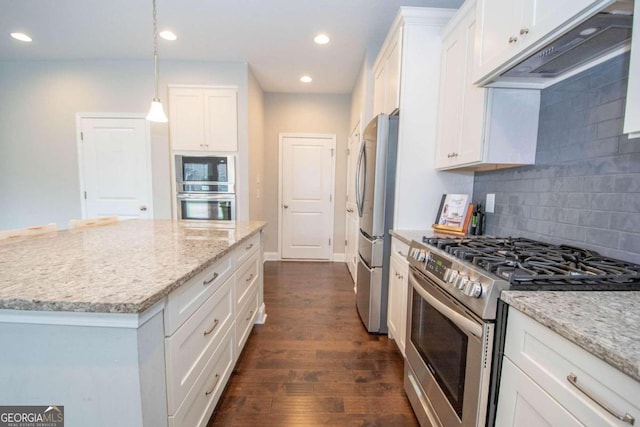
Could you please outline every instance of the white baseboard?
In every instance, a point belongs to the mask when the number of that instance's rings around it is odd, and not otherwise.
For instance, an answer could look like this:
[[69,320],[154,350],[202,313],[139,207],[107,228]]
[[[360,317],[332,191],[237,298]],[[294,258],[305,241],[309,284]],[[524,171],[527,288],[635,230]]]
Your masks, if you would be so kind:
[[336,262],[346,262],[345,255],[345,253],[334,253],[333,256],[333,261]]
[[256,316],[255,324],[263,324],[267,321],[266,320],[267,317],[265,304],[263,303],[259,309],[257,317]]
[[263,260],[266,261],[276,261],[280,260],[280,256],[279,256],[278,252],[264,252],[264,255]]

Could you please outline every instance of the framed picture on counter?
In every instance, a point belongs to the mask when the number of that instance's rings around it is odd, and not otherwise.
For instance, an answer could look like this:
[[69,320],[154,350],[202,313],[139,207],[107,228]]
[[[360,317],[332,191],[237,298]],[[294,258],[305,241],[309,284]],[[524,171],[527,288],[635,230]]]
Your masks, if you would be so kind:
[[466,234],[473,209],[473,207],[469,202],[470,197],[466,194],[443,194],[437,216],[433,228],[437,231],[454,234]]

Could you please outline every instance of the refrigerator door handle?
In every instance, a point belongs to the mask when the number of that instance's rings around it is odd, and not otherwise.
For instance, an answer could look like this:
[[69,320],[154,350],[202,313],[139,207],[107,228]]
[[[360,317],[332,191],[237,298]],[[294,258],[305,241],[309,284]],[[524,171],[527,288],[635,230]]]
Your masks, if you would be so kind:
[[[366,191],[366,144],[364,140],[361,145],[361,146],[356,169],[356,202],[358,210],[359,217],[362,217],[363,213],[364,203],[364,195]],[[364,177],[363,182],[361,182],[361,172],[364,172]],[[364,162],[364,171],[362,168]]]

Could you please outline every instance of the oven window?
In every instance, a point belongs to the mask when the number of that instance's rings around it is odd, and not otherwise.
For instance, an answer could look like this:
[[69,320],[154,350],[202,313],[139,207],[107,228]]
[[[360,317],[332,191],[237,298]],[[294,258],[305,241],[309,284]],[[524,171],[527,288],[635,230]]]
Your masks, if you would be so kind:
[[185,201],[181,201],[182,219],[207,220],[232,220],[232,202],[228,201]]
[[414,289],[412,302],[411,341],[417,350],[457,414],[462,419],[463,400],[465,380],[465,373],[468,339],[467,335],[448,319],[426,302]]
[[227,157],[184,157],[182,157],[183,167],[183,181],[213,181],[228,182],[228,176]]

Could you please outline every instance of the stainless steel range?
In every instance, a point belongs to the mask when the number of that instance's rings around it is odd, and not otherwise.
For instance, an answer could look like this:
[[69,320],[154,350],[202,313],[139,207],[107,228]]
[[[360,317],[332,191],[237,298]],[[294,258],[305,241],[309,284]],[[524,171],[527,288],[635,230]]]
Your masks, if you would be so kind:
[[522,238],[501,238],[481,236],[468,238],[434,237],[411,243],[409,254],[411,292],[409,296],[405,377],[405,389],[418,418],[422,426],[479,426],[492,425],[497,395],[497,377],[500,367],[502,340],[506,323],[506,309],[499,300],[500,291],[507,290],[640,290],[640,266],[602,256],[595,252],[564,245],[553,245]]

